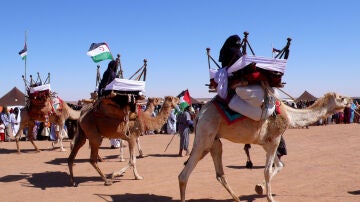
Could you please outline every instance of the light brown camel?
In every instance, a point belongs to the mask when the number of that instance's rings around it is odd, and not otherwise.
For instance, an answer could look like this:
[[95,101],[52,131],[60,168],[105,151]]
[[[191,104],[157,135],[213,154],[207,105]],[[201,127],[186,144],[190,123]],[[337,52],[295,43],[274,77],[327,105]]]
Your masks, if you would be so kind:
[[[272,202],[274,201],[271,190],[271,180],[282,167],[279,160],[276,156],[276,152],[281,136],[289,126],[305,126],[345,108],[350,99],[334,93],[328,93],[318,100],[310,107],[303,109],[295,109],[281,103],[280,108],[280,114],[276,116],[271,116],[263,122],[246,119],[230,125],[229,126],[213,104],[214,100],[207,103],[201,110],[197,117],[197,121],[195,131],[195,138],[191,154],[184,168],[178,176],[181,200],[185,202],[185,191],[188,180],[191,173],[199,161],[210,151],[215,167],[217,180],[221,183],[230,194],[235,201],[240,201],[238,197],[227,182],[224,173],[222,161],[222,144],[219,138],[224,138],[236,143],[241,143],[258,144],[262,146],[266,153],[266,160],[264,172],[267,200]],[[261,195],[261,186],[257,185],[255,190]]]
[[[138,113],[139,113],[138,117],[146,116],[151,117],[153,112],[154,112],[156,106],[160,105],[164,100],[163,98],[159,98],[153,97],[155,98],[148,98],[147,105],[146,103],[146,108],[143,112],[141,109]],[[136,141],[139,154],[138,158],[143,158],[144,156],[141,146],[140,139],[140,137],[138,137]],[[125,161],[124,154],[124,148],[123,146],[120,146],[120,161]],[[160,125],[160,128],[150,128],[146,126],[146,123],[144,123],[145,125],[144,131],[142,131],[142,134],[143,136],[147,129],[148,130],[153,130],[160,129],[161,127]],[[162,125],[165,124],[164,122]],[[122,145],[124,143],[120,144]]]
[[[105,185],[111,185],[113,179],[126,171],[129,167],[133,168],[135,179],[144,179],[138,173],[136,165],[136,158],[135,154],[136,140],[144,130],[144,124],[140,122],[145,122],[150,125],[155,125],[159,122],[168,117],[172,108],[176,107],[179,103],[179,99],[177,97],[167,96],[157,117],[135,116],[135,118],[128,119],[131,106],[128,104],[124,104],[120,105],[108,99],[102,99],[99,104],[89,109],[83,111],[78,122],[79,126],[78,135],[73,139],[74,143],[72,151],[68,158],[68,164],[70,175],[70,179],[73,186],[78,186],[74,179],[73,172],[73,163],[79,149],[83,146],[88,138],[91,149],[90,162],[105,182]],[[128,165],[117,172],[113,172],[111,180],[107,179],[100,169],[97,164],[99,146],[103,137],[112,138],[120,138],[128,142],[130,156]]]
[[[66,119],[77,120],[80,116],[80,111],[74,110],[70,107],[63,101],[60,101],[59,106],[56,107],[60,110],[55,110],[52,101],[52,97],[40,98],[41,99],[34,102],[33,98],[34,99],[40,99],[38,98],[30,96],[30,105],[21,110],[20,114],[21,118],[19,129],[15,137],[17,149],[17,152],[20,153],[19,139],[23,133],[23,129],[26,127],[28,128],[27,137],[34,147],[37,152],[41,152],[40,151],[33,141],[33,137],[32,130],[34,127],[36,121],[44,122],[48,122],[59,125],[60,130],[60,134],[57,141],[59,141],[61,150],[64,151],[62,140],[63,138],[61,132],[64,125]],[[31,104],[35,102],[37,104]]]

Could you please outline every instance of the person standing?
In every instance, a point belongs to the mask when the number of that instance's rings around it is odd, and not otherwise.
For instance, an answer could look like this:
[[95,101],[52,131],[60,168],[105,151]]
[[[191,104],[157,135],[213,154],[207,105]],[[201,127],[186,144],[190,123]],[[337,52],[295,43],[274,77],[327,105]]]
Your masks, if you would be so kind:
[[177,125],[176,120],[175,109],[172,109],[167,121],[167,134],[175,134],[176,132],[176,123]]
[[178,154],[180,157],[183,156],[183,150],[187,151],[185,155],[189,155],[189,147],[188,149],[189,144],[189,140],[190,128],[193,124],[193,122],[191,119],[190,110],[190,106],[187,106],[184,110],[184,111],[179,114],[177,122],[178,122],[178,131],[180,135],[180,143],[179,154]]
[[5,141],[5,126],[0,118],[0,142]]
[[10,109],[10,120],[12,131],[12,136],[15,137],[18,130],[18,126],[16,129],[16,127],[18,124],[17,118],[15,112],[15,110],[14,109]]
[[12,140],[13,140],[12,129],[11,124],[10,115],[7,109],[7,106],[4,106],[2,112],[0,116],[1,116],[2,121],[5,126],[5,141],[8,142]]

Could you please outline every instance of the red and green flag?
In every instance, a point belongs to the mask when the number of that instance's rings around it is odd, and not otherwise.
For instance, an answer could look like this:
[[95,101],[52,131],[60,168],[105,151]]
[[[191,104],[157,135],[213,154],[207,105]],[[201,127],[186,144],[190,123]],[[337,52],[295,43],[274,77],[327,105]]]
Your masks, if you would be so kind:
[[191,106],[191,98],[188,90],[187,89],[183,91],[176,97],[179,97],[180,101],[180,102],[179,106],[181,111],[185,111],[184,110],[187,106]]
[[104,42],[100,43],[92,43],[87,53],[88,57],[89,55],[95,63],[108,59],[113,60],[113,55],[112,55],[108,45]]

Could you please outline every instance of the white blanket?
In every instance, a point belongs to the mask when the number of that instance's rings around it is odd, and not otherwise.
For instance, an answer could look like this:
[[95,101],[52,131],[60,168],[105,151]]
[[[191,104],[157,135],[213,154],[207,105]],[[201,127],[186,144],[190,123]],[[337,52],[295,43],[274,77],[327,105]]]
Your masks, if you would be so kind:
[[116,78],[104,88],[107,90],[126,91],[141,91],[143,94],[145,91],[145,81],[140,81],[124,79]]
[[[229,108],[235,111],[256,121],[263,120],[267,118],[274,112],[275,108],[275,104],[276,98],[270,96],[266,103],[264,101],[265,92],[263,88],[259,85],[250,85],[243,87],[238,87],[235,89],[236,93],[232,98],[228,104]],[[274,97],[280,97],[276,89],[274,89]],[[263,111],[262,106],[265,106]]]
[[283,73],[284,73],[286,66],[287,61],[286,59],[282,59],[270,58],[259,56],[244,55],[236,61],[232,66],[228,68],[228,73],[231,73],[241,69],[248,65],[252,63],[256,63],[256,66],[263,69],[273,71],[277,71]]
[[45,84],[43,85],[42,85],[34,87],[30,87],[30,93],[34,93],[35,92],[47,90],[51,91],[50,86],[50,84]]

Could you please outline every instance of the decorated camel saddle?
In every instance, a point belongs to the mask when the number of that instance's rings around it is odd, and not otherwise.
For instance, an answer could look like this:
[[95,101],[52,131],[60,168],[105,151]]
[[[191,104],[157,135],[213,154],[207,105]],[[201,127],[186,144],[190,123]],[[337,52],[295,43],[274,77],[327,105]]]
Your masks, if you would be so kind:
[[[120,78],[116,78],[105,87],[104,92],[104,96],[98,99],[97,103],[101,102],[105,104],[116,104],[121,107],[128,105],[130,105],[131,112],[135,112],[137,107],[136,106],[138,102],[145,99],[145,85],[147,61],[148,60],[144,59],[144,64],[141,68],[137,70],[137,72],[128,79],[124,79],[122,75],[122,70],[120,65],[120,70],[118,74]],[[120,64],[119,54],[117,59]]]
[[50,74],[48,74],[48,78],[43,83],[38,72],[38,77],[36,81],[32,79],[32,76],[30,76],[30,81],[28,82],[24,79],[27,89],[27,94],[28,100],[27,98],[26,106],[30,113],[47,116],[53,113],[59,113],[62,109],[61,110],[62,102],[63,102],[57,95],[56,97],[56,93],[51,90],[50,79]]
[[[274,113],[276,105],[276,101],[279,96],[277,91],[274,87],[278,88],[283,87],[285,83],[282,82],[282,77],[286,69],[287,59],[289,55],[290,38],[288,38],[286,46],[281,50],[274,49],[272,50],[278,54],[274,57],[270,57],[256,56],[247,39],[248,33],[244,31],[244,37],[239,47],[241,52],[241,56],[229,65],[221,68],[210,55],[210,49],[207,49],[209,64],[210,81],[209,88],[209,92],[216,92],[218,95],[214,102],[217,100],[228,105],[228,110],[232,110],[256,121],[264,120]],[[210,59],[217,65],[218,69],[212,68],[210,66]],[[246,48],[248,45],[253,55],[247,54]],[[227,58],[236,58],[237,55],[231,55]],[[221,108],[217,107],[218,110],[227,108]],[[231,54],[231,50],[227,52]]]

